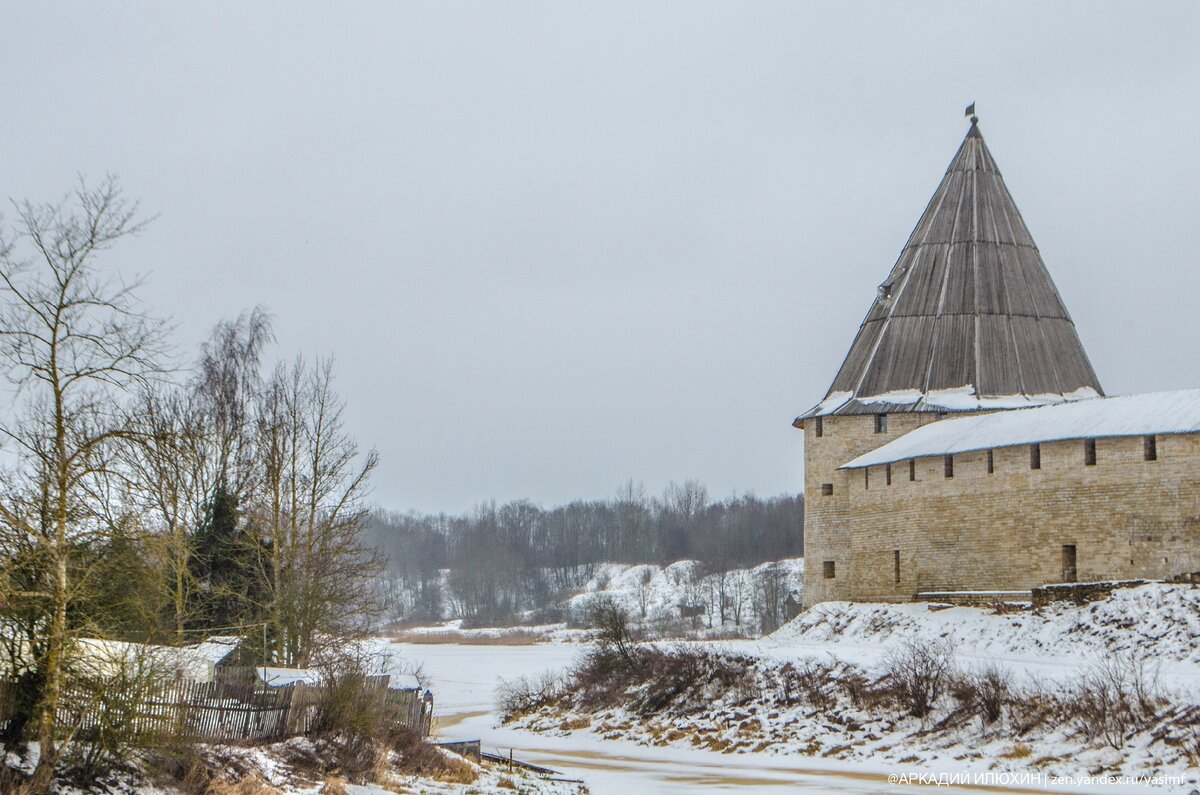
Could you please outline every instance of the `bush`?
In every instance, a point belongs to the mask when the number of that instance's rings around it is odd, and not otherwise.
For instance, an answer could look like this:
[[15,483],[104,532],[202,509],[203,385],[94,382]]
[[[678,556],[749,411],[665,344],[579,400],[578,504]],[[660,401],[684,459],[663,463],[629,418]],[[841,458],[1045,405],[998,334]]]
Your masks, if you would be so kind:
[[714,698],[731,695],[736,703],[742,703],[754,697],[754,659],[741,655],[735,655],[680,645],[670,649],[653,648],[644,651],[639,672],[644,683],[631,697],[630,708],[644,717],[666,711],[685,713],[705,708]]
[[780,670],[781,701],[788,705],[804,703],[823,711],[835,705],[837,700],[830,686],[834,679],[835,665],[806,658],[801,664],[786,663]]
[[65,702],[73,712],[74,738],[64,748],[62,778],[83,787],[94,783],[117,771],[127,771],[133,768],[134,757],[143,749],[176,745],[183,742],[177,737],[180,727],[164,721],[152,726],[146,717],[153,712],[146,703],[161,695],[174,674],[167,665],[141,647],[102,649],[88,659],[75,661],[70,670]]
[[322,751],[326,760],[324,773],[335,770],[356,783],[365,783],[387,765],[386,746],[394,729],[392,716],[383,697],[384,684],[380,675],[381,660],[352,646],[320,661],[318,667],[323,685],[309,734]]
[[953,646],[949,641],[943,640],[924,642],[911,639],[885,657],[885,669],[888,686],[893,696],[911,715],[922,719],[929,715],[942,693],[953,671]]
[[390,746],[398,757],[394,767],[403,774],[437,779],[454,783],[469,783],[474,781],[477,776],[475,769],[465,761],[427,742],[418,731],[408,728],[399,728],[391,735]]
[[513,681],[501,680],[496,695],[497,704],[501,714],[502,720],[506,722],[555,703],[563,696],[563,682],[559,676],[551,672],[547,672],[535,677],[519,677]]
[[1150,725],[1165,702],[1160,690],[1156,671],[1148,670],[1144,660],[1136,660],[1130,655],[1110,654],[1066,688],[1062,696],[1062,708],[1079,733],[1089,739],[1101,738],[1113,748],[1121,749],[1129,735]]
[[989,664],[982,668],[954,678],[951,687],[952,694],[966,712],[973,715],[978,715],[985,726],[994,723],[1002,717],[1012,691],[1012,678],[1010,672],[993,664]]
[[745,656],[727,654],[707,649],[681,645],[669,648],[638,647],[630,663],[606,646],[595,647],[572,671],[566,687],[576,705],[590,710],[621,705],[642,716],[664,713],[686,714],[703,708],[714,698],[731,696],[738,701],[744,701],[755,695],[754,659]]
[[596,650],[616,658],[629,665],[636,665],[637,640],[633,631],[628,613],[610,598],[601,598],[590,604],[587,613],[589,626],[596,631],[593,640]]

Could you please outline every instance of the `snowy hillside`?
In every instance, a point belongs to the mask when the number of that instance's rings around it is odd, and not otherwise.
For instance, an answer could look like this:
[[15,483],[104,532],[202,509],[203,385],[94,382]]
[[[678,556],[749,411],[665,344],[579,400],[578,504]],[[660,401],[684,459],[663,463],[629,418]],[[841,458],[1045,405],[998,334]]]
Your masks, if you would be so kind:
[[790,593],[798,601],[802,596],[804,560],[797,558],[762,564],[749,569],[738,569],[716,574],[706,574],[697,561],[681,561],[664,566],[651,565],[601,564],[596,573],[585,585],[581,593],[566,601],[571,614],[582,614],[596,599],[609,599],[624,608],[634,621],[645,624],[661,624],[681,618],[680,606],[701,607],[705,611],[695,622],[708,628],[731,627],[753,628],[761,625],[764,615],[774,610],[782,615],[783,603]]
[[[541,608],[520,613],[513,617],[522,630],[563,640],[571,638],[571,628],[585,627],[589,608],[600,600],[611,600],[623,608],[635,624],[653,636],[759,636],[782,625],[787,620],[786,603],[790,596],[796,604],[802,599],[804,562],[802,557],[764,563],[748,568],[709,573],[701,562],[691,560],[679,561],[667,565],[602,563],[571,574],[580,585],[567,589]],[[443,599],[442,621],[434,627],[406,627],[405,634],[418,635],[434,631],[464,633],[486,637],[512,634],[514,627],[482,627],[463,618],[454,599]],[[445,593],[451,589],[445,571],[440,586]],[[400,594],[395,598],[402,604],[411,600],[410,595]],[[692,609],[685,617],[682,606]]]

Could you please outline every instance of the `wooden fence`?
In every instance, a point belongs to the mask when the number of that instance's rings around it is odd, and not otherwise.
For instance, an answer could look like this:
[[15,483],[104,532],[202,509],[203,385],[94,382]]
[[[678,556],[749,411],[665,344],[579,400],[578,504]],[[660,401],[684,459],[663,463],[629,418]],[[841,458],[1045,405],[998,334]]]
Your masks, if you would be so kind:
[[[310,733],[315,728],[321,703],[327,692],[323,686],[296,684],[278,687],[264,687],[250,684],[180,680],[138,693],[101,688],[90,690],[76,687],[65,690],[56,717],[61,727],[76,727],[83,736],[94,735],[101,727],[145,738],[174,737],[203,742],[271,741]],[[387,677],[381,677],[370,685],[370,689],[379,691],[376,703],[382,703],[396,725],[414,728],[424,736],[429,734],[432,715],[432,699],[422,697],[418,690],[395,690],[387,687]],[[11,719],[16,687],[15,682],[0,680],[0,725]]]

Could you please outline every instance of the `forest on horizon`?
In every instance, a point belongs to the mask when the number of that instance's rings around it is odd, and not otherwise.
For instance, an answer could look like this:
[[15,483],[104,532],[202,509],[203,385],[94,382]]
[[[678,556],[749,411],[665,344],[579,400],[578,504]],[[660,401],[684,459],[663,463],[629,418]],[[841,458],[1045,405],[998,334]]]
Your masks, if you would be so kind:
[[405,593],[404,604],[393,604],[392,617],[408,621],[430,621],[452,614],[476,623],[513,623],[517,613],[549,609],[562,595],[579,590],[600,563],[667,564],[683,560],[698,560],[707,574],[717,574],[770,561],[803,556],[803,494],[761,498],[749,493],[711,502],[706,487],[695,479],[669,484],[660,497],[649,497],[641,486],[627,481],[611,499],[581,500],[546,508],[524,499],[505,503],[485,502],[462,514],[374,511],[369,518],[364,541],[378,548],[387,561],[385,574],[394,593]]

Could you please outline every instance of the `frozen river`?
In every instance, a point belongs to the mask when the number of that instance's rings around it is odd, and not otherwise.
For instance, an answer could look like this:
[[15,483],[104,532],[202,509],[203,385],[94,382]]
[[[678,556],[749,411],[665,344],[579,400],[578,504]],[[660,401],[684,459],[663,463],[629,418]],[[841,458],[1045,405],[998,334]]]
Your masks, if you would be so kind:
[[[629,742],[604,740],[583,732],[571,737],[552,737],[498,726],[493,699],[499,681],[569,667],[581,647],[550,644],[516,646],[396,644],[391,647],[407,660],[422,665],[436,695],[436,729],[442,739],[481,739],[485,750],[507,755],[557,770],[565,777],[584,780],[593,795],[679,795],[698,792],[780,793],[793,792],[875,794],[932,791],[936,788],[903,786],[887,782],[888,769],[862,769],[853,772],[822,765],[822,760],[781,755],[724,754],[693,749],[648,747]],[[937,788],[938,793],[980,793],[980,788]]]

